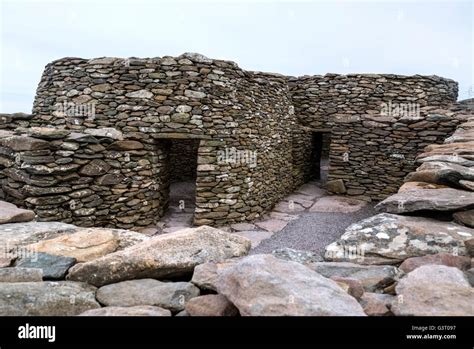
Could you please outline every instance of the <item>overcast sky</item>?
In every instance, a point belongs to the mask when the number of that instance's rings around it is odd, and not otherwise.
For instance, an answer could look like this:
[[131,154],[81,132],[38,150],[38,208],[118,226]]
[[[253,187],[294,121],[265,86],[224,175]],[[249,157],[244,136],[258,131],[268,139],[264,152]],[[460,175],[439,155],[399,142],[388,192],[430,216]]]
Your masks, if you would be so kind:
[[405,1],[150,1],[129,0],[91,1],[58,0],[51,1],[1,0],[0,112],[31,112],[34,95],[44,67],[50,61],[67,56],[88,58],[105,56],[128,57],[153,57],[191,52],[198,52],[210,57],[236,61],[243,69],[275,72],[292,75],[359,72],[438,75],[454,79],[460,83],[459,99],[474,97],[473,0]]

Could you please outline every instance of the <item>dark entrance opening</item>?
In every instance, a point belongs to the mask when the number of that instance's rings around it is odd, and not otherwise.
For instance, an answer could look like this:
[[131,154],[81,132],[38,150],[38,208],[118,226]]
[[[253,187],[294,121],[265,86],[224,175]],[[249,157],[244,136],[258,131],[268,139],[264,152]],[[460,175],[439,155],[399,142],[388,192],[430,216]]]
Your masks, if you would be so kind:
[[312,137],[311,167],[311,180],[319,181],[322,184],[326,183],[328,174],[329,164],[330,135],[330,133],[326,132],[313,132]]
[[172,232],[193,225],[193,217],[196,205],[195,201],[196,195],[197,162],[199,143],[199,139],[169,139],[165,140],[161,140],[164,153],[164,162],[165,190],[168,197],[168,206],[164,216],[160,221],[160,226],[163,232]]

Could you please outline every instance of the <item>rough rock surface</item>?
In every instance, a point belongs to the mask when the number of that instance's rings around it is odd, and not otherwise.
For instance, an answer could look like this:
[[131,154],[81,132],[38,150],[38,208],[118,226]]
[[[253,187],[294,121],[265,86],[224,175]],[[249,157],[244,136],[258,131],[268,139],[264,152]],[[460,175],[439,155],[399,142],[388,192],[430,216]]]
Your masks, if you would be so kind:
[[303,264],[313,263],[320,262],[324,259],[319,255],[310,251],[305,251],[297,250],[289,248],[280,248],[272,251],[272,255],[278,258],[285,260],[297,262]]
[[115,306],[126,307],[142,305],[149,305],[158,306],[176,312],[183,310],[186,302],[191,298],[199,296],[200,290],[192,284],[185,282],[162,282],[152,279],[142,279],[138,280],[130,280],[104,286],[97,290],[96,297],[99,302],[108,306]]
[[340,239],[326,247],[325,259],[332,261],[347,261],[362,264],[393,264],[401,262],[408,258],[437,253],[445,253],[463,255],[467,254],[464,241],[474,237],[474,230],[451,222],[443,222],[427,218],[404,216],[383,213],[366,219],[350,226]]
[[143,306],[121,307],[116,307],[112,306],[95,309],[88,310],[78,315],[80,316],[171,316],[171,312],[169,310],[161,308],[156,306],[142,305]]
[[201,289],[206,290],[217,291],[217,286],[219,274],[224,270],[237,263],[238,259],[229,259],[225,261],[220,263],[210,262],[201,264],[195,267],[191,282],[197,286]]
[[48,281],[45,282],[0,283],[0,316],[66,316],[77,315],[91,309],[99,308],[100,306],[95,299],[95,287],[83,283],[64,281],[56,282]]
[[41,269],[33,268],[24,268],[14,267],[12,268],[0,268],[0,282],[35,282],[42,281],[43,274]]
[[76,226],[64,223],[56,222],[28,222],[26,223],[18,223],[4,224],[0,225],[0,246],[4,246],[12,249],[16,246],[22,246],[43,240],[57,237],[61,235],[75,232],[77,228]]
[[460,224],[462,224],[471,228],[474,228],[474,208],[470,210],[457,212],[453,214],[454,221]]
[[217,287],[218,292],[224,295],[238,308],[241,315],[246,316],[312,316],[361,316],[365,315],[362,309],[355,299],[342,290],[335,282],[322,276],[299,263],[281,260],[270,255],[254,255],[244,258],[232,266],[222,271],[219,275]]
[[185,306],[186,312],[191,316],[235,316],[239,314],[238,310],[225,296],[217,294],[218,295],[206,295],[193,298],[188,301]]
[[47,280],[52,279],[64,279],[65,276],[69,268],[76,264],[76,259],[71,257],[67,257],[48,254],[39,252],[34,254],[31,256],[27,256],[16,261],[16,267],[38,268],[43,271],[43,278]]
[[392,310],[395,315],[408,316],[474,316],[474,288],[471,287],[463,272],[456,268],[439,265],[426,265],[416,269],[400,280],[396,287],[397,297],[397,301],[393,303]]
[[386,316],[393,315],[390,310],[395,297],[391,295],[386,294],[365,292],[359,301],[365,312],[368,316]]
[[41,241],[27,246],[29,250],[33,251],[74,258],[79,262],[87,262],[113,252],[118,248],[118,240],[114,234],[107,229],[93,228],[95,229],[88,229],[80,230],[72,234],[64,235],[53,239]]
[[466,256],[457,256],[449,254],[443,253],[429,255],[418,257],[414,257],[406,259],[400,266],[399,269],[406,273],[408,273],[424,265],[443,265],[451,267],[455,267],[461,270],[466,270],[470,268],[471,264],[471,259]]
[[376,205],[376,209],[383,212],[394,213],[398,214],[403,213],[422,211],[430,210],[431,211],[451,211],[468,209],[474,207],[474,192],[467,191],[449,188],[444,188],[440,189],[428,189],[404,191],[390,196],[383,201]]
[[242,256],[248,253],[250,246],[250,240],[236,235],[223,232],[217,229],[205,226],[196,228],[191,228],[168,234],[151,237],[147,240],[121,251],[116,252],[90,262],[76,265],[70,269],[68,277],[71,280],[84,281],[97,286],[104,285],[125,280],[145,278],[163,278],[188,274],[192,273],[196,265],[211,261],[222,261],[228,258]]
[[365,291],[372,292],[382,289],[395,282],[398,276],[398,271],[396,267],[388,265],[380,266],[376,265],[374,266],[362,265],[345,262],[321,262],[308,265],[308,267],[325,277],[330,278],[350,278],[360,281],[365,290]]
[[4,201],[0,201],[0,224],[10,223],[23,222],[28,222],[34,220],[36,214],[32,211],[19,208],[15,205]]

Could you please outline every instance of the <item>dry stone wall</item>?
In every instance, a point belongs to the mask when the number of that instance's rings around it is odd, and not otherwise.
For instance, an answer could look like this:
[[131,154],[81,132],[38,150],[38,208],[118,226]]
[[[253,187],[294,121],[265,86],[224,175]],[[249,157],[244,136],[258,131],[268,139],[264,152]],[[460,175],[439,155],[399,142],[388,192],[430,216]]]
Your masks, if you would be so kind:
[[435,76],[413,76],[362,74],[339,75],[329,74],[323,76],[306,76],[289,80],[296,116],[301,124],[315,131],[330,132],[331,141],[330,152],[329,183],[342,181],[344,185],[341,191],[351,195],[362,195],[372,199],[380,200],[396,191],[407,174],[415,169],[415,157],[427,145],[433,143],[441,143],[446,135],[452,133],[459,122],[454,113],[443,113],[456,101],[458,88],[456,82]]
[[[217,225],[254,220],[296,187],[313,177],[314,132],[326,132],[331,140],[329,148],[329,181],[340,181],[345,193],[379,200],[395,191],[406,174],[414,169],[413,158],[427,144],[438,142],[459,123],[456,118],[438,112],[449,107],[456,99],[457,83],[440,77],[380,75],[332,75],[294,78],[281,75],[244,71],[231,61],[213,60],[198,54],[185,54],[178,57],[146,58],[100,58],[96,59],[64,58],[47,64],[38,88],[31,118],[17,118],[3,129],[15,130],[16,136],[4,131],[0,146],[0,177],[3,195],[19,205],[35,209],[40,220],[61,220],[82,225],[112,226],[127,228],[150,225],[159,220],[168,206],[170,183],[178,174],[196,173],[196,195],[195,224]],[[385,103],[391,105],[412,103],[419,111],[414,117],[395,115],[391,108],[385,116],[382,109]],[[13,145],[19,137],[32,147]],[[197,155],[194,162],[189,144]],[[186,154],[181,160],[177,162],[177,154]]]

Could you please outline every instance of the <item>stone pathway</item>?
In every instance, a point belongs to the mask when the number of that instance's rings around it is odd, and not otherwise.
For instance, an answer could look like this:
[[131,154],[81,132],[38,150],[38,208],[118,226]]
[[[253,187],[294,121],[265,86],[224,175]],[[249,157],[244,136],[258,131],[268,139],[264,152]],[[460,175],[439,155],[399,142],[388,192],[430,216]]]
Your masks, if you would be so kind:
[[[343,196],[331,196],[322,188],[325,178],[323,170],[322,181],[313,181],[305,184],[276,204],[273,210],[267,213],[254,223],[238,223],[218,228],[222,230],[246,237],[252,241],[252,249],[256,252],[263,253],[269,253],[276,249],[287,247],[297,249],[314,251],[318,253],[322,252],[325,246],[340,237],[348,225],[374,214],[372,206],[363,201]],[[173,183],[170,189],[170,201],[169,210],[158,224],[156,230],[148,232],[151,234],[160,233],[169,233],[193,226],[193,221],[195,186],[193,181]]]

